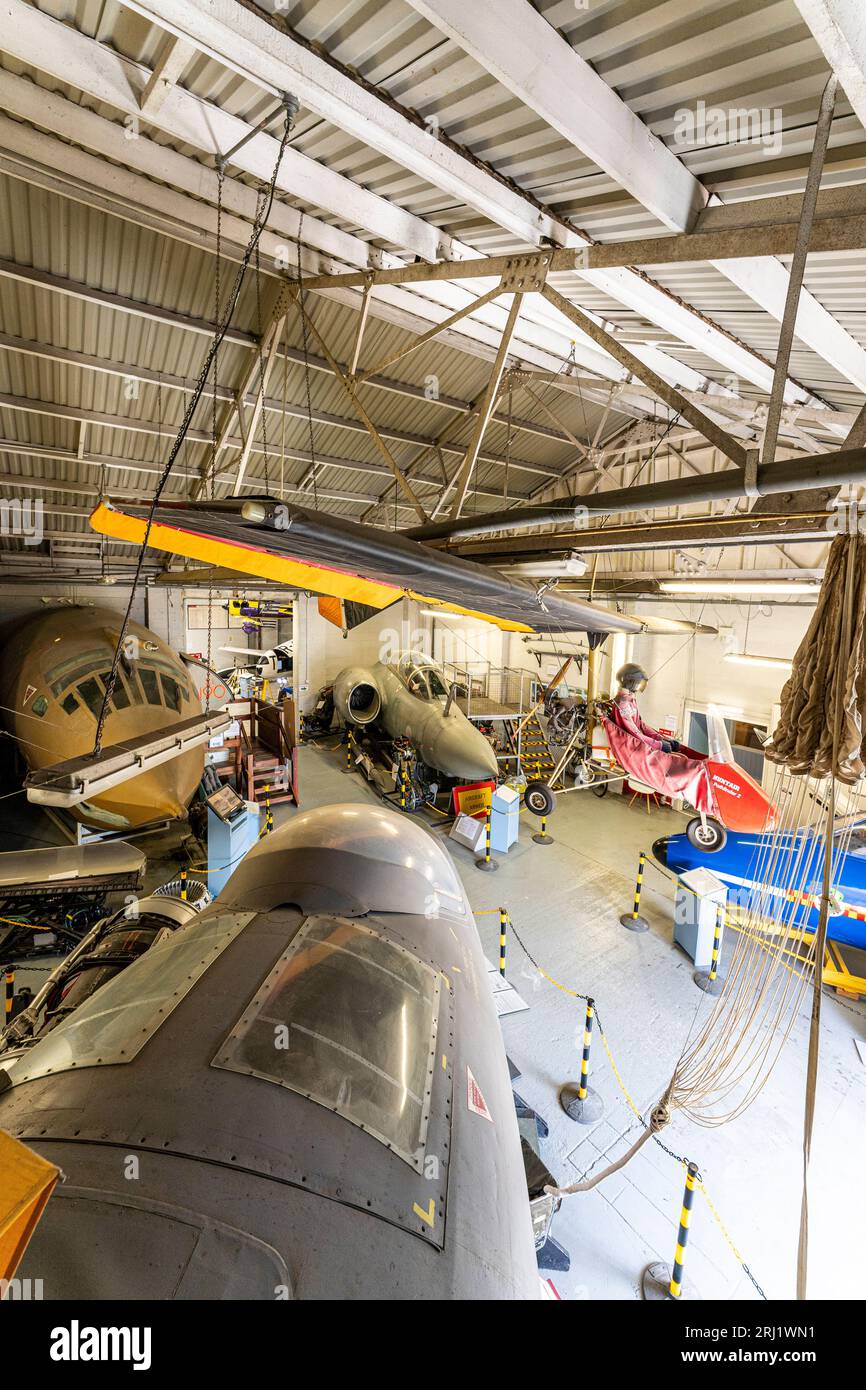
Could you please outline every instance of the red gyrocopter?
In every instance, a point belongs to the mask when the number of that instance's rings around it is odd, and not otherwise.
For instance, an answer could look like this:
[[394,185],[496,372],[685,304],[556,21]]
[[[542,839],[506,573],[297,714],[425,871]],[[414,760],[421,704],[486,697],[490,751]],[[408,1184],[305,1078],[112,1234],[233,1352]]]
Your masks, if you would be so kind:
[[680,796],[699,813],[687,824],[686,835],[696,848],[712,853],[724,848],[728,831],[759,833],[774,827],[776,810],[766,792],[747,771],[735,762],[723,716],[711,705],[706,715],[708,750],[706,754],[678,743],[670,750],[653,746],[661,741],[658,732],[636,721],[640,732],[633,732],[636,722],[623,715],[616,701],[602,717],[613,757],[626,774],[668,797]]

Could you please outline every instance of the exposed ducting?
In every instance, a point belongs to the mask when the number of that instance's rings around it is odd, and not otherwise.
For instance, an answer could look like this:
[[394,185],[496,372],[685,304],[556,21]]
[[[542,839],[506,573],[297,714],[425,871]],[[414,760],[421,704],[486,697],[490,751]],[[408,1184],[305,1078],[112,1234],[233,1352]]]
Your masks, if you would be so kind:
[[555,502],[427,524],[403,533],[418,541],[446,540],[460,537],[485,535],[501,531],[526,531],[542,525],[559,524],[579,526],[582,519],[592,516],[637,512],[641,510],[707,503],[748,495],[761,496],[810,490],[819,486],[843,486],[850,483],[866,483],[866,449],[857,448],[795,458],[755,467],[753,486],[747,486],[747,473],[740,469],[729,469],[707,475],[577,496],[564,503],[562,499]]

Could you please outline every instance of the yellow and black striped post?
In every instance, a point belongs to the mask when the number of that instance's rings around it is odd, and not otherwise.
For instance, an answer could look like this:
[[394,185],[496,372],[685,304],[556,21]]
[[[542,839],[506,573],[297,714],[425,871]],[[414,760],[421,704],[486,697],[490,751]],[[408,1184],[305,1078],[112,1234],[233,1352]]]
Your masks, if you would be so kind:
[[180,874],[180,896],[182,901],[187,901],[187,870],[183,867]]
[[691,1285],[685,1294],[683,1288],[683,1271],[685,1252],[688,1240],[695,1192],[701,1181],[698,1165],[692,1161],[688,1162],[673,1265],[669,1266],[663,1262],[657,1262],[645,1268],[643,1276],[643,1294],[645,1299],[654,1301],[667,1300],[676,1300],[686,1297],[693,1301],[700,1297]]
[[407,787],[406,760],[402,751],[399,755],[400,798],[400,804],[401,810],[406,810],[407,800]]
[[720,994],[724,986],[724,978],[719,973],[722,939],[725,920],[725,907],[722,903],[716,905],[716,913],[710,971],[699,970],[694,972],[693,979],[700,989],[712,996],[716,996]]
[[547,816],[542,814],[541,819],[540,830],[532,835],[533,842],[544,845],[548,845],[554,843],[554,838],[547,833]]
[[485,848],[484,857],[475,859],[475,866],[482,870],[487,871],[498,870],[499,865],[491,858],[491,825],[492,813],[491,808],[489,805],[486,810],[485,825]]
[[559,1098],[561,1106],[569,1118],[583,1124],[592,1124],[601,1119],[604,1112],[604,1104],[601,1096],[590,1088],[588,1083],[591,1045],[595,1007],[593,998],[587,996],[583,1038],[583,1047],[579,1083],[569,1082],[561,1088]]
[[346,759],[345,773],[351,773],[353,769],[354,743],[353,731],[351,727],[347,725],[347,736]]
[[501,977],[505,979],[506,971],[506,955],[508,915],[506,907],[499,907],[500,926],[499,949],[499,972]]
[[271,783],[266,783],[263,788],[264,792],[264,822],[259,833],[259,840],[274,831],[274,826],[273,815],[270,800],[270,795]]
[[14,999],[14,992],[15,970],[13,966],[7,966],[5,970],[5,1005],[4,1020],[7,1025],[11,1018]]
[[678,1299],[682,1294],[683,1264],[688,1238],[697,1180],[699,1176],[697,1165],[690,1162],[688,1165],[673,1266],[669,1288],[669,1297]]
[[647,857],[645,852],[641,851],[639,855],[638,867],[632,912],[624,914],[620,917],[620,923],[626,928],[634,932],[643,932],[649,930],[649,924],[645,918],[640,915],[640,904],[643,882],[643,878]]

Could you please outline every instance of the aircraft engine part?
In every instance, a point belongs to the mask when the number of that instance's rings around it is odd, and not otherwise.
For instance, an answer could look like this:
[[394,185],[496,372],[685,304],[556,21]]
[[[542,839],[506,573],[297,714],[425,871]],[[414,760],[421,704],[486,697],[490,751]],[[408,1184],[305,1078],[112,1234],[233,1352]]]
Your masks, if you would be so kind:
[[371,724],[380,713],[382,702],[381,691],[372,673],[362,668],[348,668],[340,673],[334,685],[334,703],[340,716],[346,724],[363,725]]
[[[6,1053],[37,1041],[88,999],[102,986],[152,947],[195,919],[203,908],[157,889],[153,895],[140,899],[134,898],[126,906],[99,921],[67,957],[57,965],[35,997],[0,1034],[0,1059],[5,1059]],[[195,884],[202,889],[210,897],[203,885]]]
[[197,912],[203,911],[213,900],[213,896],[204,883],[196,879],[183,879],[178,877],[155,889],[153,893],[153,897],[165,897],[182,901],[192,908]]

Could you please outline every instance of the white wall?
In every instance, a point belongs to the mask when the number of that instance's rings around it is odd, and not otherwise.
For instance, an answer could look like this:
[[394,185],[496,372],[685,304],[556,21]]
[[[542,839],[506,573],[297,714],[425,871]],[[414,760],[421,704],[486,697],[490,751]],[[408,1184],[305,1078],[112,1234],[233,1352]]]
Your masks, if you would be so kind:
[[[785,669],[735,664],[724,661],[727,643],[723,632],[718,636],[698,635],[636,636],[632,643],[632,658],[643,666],[651,679],[641,699],[641,711],[650,724],[667,726],[668,716],[675,715],[678,734],[685,737],[684,709],[689,704],[700,709],[711,703],[732,711],[742,711],[742,718],[768,725],[789,672]],[[655,604],[635,605],[635,612],[700,621],[731,630],[734,650],[756,655],[792,658],[814,612],[811,605],[751,604],[751,616],[747,605]]]
[[399,654],[410,646],[429,651],[429,632],[424,618],[420,616],[418,604],[406,599],[389,607],[343,636],[342,631],[319,615],[316,597],[301,594],[297,598],[294,657],[295,689],[301,711],[308,711],[314,707],[318,690],[331,682],[343,668],[350,665],[371,666],[386,657]]
[[426,618],[431,634],[431,655],[442,664],[459,667],[483,678],[488,669],[497,669],[507,663],[507,656],[509,635],[492,625],[477,619],[446,614]]

